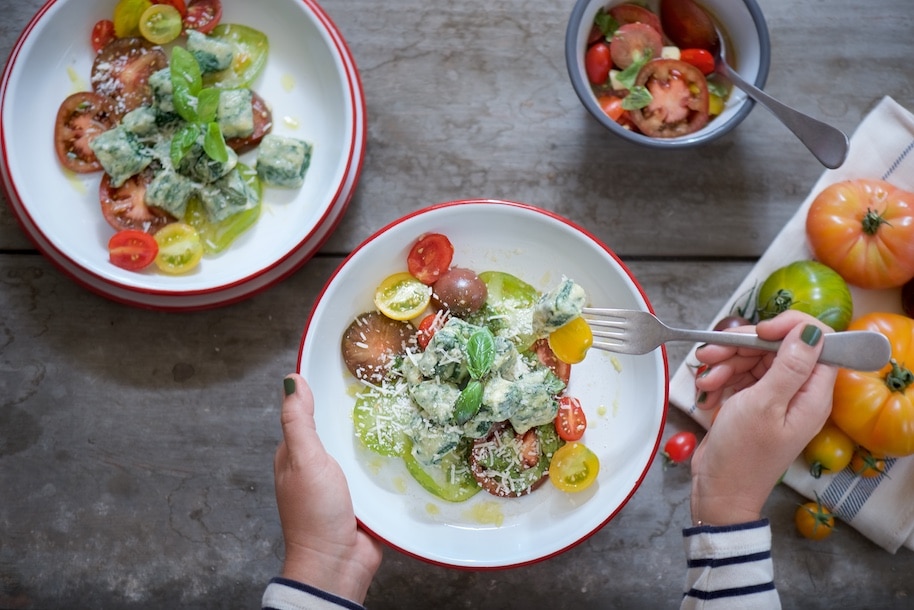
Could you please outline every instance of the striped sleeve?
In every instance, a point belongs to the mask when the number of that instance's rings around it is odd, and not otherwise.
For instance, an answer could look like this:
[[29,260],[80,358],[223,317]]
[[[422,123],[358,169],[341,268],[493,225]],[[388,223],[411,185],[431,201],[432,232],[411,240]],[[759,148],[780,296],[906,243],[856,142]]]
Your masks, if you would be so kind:
[[363,606],[306,584],[280,577],[274,577],[270,582],[262,597],[262,610],[337,610],[341,609],[354,610],[364,610]]
[[688,571],[681,608],[709,610],[724,609],[730,610],[762,608],[766,609],[781,608],[780,601],[773,579],[773,566],[771,558],[771,531],[767,518],[757,521],[729,526],[700,526],[683,529],[684,544],[688,563]]

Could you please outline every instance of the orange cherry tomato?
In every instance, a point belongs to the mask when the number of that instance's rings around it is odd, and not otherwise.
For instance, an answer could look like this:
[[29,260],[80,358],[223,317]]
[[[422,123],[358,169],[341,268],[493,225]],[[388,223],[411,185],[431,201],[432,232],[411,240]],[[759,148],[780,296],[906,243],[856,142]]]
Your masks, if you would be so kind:
[[835,520],[833,515],[830,510],[823,506],[817,496],[815,501],[806,502],[798,507],[795,513],[795,525],[799,533],[804,537],[813,540],[822,540],[830,536],[835,526]]
[[865,478],[871,478],[879,476],[885,472],[886,462],[884,458],[876,456],[867,449],[858,446],[851,460],[850,467],[852,471],[856,475]]
[[597,101],[604,113],[614,121],[618,122],[626,112],[622,105],[622,98],[612,95],[604,95],[597,98]]

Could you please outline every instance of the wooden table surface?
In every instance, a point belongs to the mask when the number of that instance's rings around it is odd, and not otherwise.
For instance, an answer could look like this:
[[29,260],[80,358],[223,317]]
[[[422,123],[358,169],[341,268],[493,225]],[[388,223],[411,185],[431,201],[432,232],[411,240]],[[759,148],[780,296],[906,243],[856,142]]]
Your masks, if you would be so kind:
[[[824,170],[797,140],[760,106],[730,135],[697,151],[661,152],[624,143],[607,133],[583,110],[567,78],[562,44],[572,0],[467,0],[463,2],[324,0],[322,5],[348,42],[362,77],[368,109],[368,148],[358,188],[342,223],[316,257],[280,285],[238,304],[197,313],[163,313],[119,305],[80,288],[38,253],[6,205],[0,206],[0,607],[256,608],[265,583],[279,569],[282,545],[272,486],[272,456],[280,433],[278,419],[282,376],[295,368],[299,339],[313,300],[343,257],[375,229],[411,211],[437,202],[478,197],[510,199],[550,209],[590,228],[630,265],[661,317],[682,325],[706,325],[806,196]],[[658,459],[638,492],[616,519],[583,544],[545,563],[514,570],[477,573],[433,567],[390,550],[366,601],[371,608],[543,607],[566,608],[678,607],[685,572],[680,531],[688,522],[688,469],[664,469]],[[761,0],[773,45],[767,92],[850,133],[884,94],[914,110],[914,7],[909,0]],[[911,607],[914,554],[905,549],[893,556],[846,526],[826,541],[814,544],[795,535],[791,517],[800,495],[778,487],[765,510],[773,523],[776,578],[785,607]],[[5,57],[43,0],[1,1],[0,54]],[[663,437],[697,425],[673,408]],[[683,361],[685,346],[669,349],[671,371]]]

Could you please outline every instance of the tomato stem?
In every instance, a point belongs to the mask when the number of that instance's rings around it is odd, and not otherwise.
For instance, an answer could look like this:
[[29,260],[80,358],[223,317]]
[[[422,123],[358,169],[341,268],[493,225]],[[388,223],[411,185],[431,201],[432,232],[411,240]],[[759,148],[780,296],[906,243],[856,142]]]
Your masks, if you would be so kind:
[[892,367],[891,371],[885,376],[885,383],[888,388],[895,392],[904,392],[907,387],[914,383],[914,374],[908,369],[898,364],[893,358],[890,362]]
[[867,208],[867,211],[862,220],[862,229],[865,234],[871,236],[876,234],[881,225],[885,224],[891,226],[891,224],[877,211],[871,208]]

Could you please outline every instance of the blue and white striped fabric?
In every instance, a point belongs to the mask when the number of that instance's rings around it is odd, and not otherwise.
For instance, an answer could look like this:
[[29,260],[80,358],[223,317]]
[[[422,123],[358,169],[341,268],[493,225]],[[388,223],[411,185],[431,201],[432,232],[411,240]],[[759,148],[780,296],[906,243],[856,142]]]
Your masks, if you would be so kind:
[[[848,159],[839,169],[824,172],[794,216],[787,224],[725,305],[712,320],[716,320],[728,314],[736,301],[748,294],[773,271],[793,261],[812,258],[805,236],[805,221],[808,209],[816,195],[832,183],[855,178],[880,178],[908,191],[914,191],[914,115],[887,96],[864,118],[851,139]],[[818,495],[825,505],[834,511],[842,522],[849,524],[892,554],[903,546],[914,549],[914,456],[890,460],[888,472],[872,479],[857,478],[849,470],[813,479],[800,458],[785,475],[785,483],[810,499]],[[710,414],[695,408],[694,370],[688,365],[696,360],[690,355],[672,378],[669,400],[706,427],[710,425]],[[899,290],[868,291],[851,287],[854,302],[855,316],[872,311],[901,311]]]

